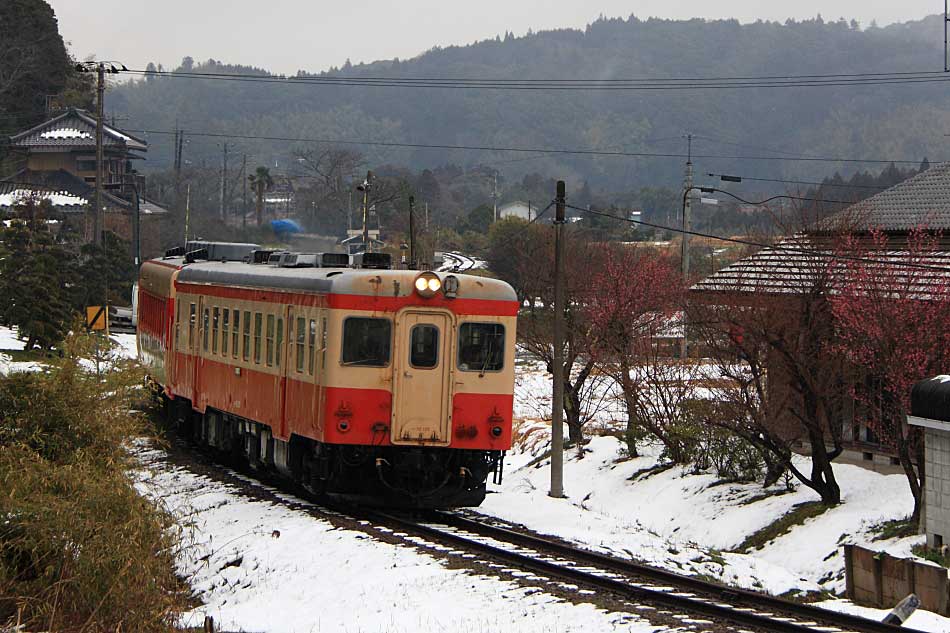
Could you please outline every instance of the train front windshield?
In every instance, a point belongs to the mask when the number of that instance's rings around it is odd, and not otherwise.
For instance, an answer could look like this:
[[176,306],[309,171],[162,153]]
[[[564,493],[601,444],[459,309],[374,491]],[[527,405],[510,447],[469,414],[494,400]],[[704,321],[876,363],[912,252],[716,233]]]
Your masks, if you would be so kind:
[[464,371],[502,371],[504,362],[505,334],[503,325],[495,323],[462,323],[459,332],[459,358],[458,362],[459,368]]

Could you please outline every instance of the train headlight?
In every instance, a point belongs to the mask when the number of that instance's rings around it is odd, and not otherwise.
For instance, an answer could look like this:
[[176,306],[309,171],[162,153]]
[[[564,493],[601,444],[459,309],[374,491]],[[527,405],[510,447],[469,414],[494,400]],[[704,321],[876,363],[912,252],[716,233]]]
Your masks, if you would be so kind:
[[425,298],[430,298],[436,294],[441,289],[442,285],[441,280],[434,273],[426,272],[418,276],[414,283],[415,288],[418,294]]

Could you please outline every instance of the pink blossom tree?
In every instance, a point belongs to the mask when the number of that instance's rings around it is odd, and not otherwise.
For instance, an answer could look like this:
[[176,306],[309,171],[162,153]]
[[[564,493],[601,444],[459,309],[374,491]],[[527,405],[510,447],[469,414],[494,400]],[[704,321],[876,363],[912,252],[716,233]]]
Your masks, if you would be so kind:
[[945,271],[950,263],[950,253],[941,252],[937,245],[941,237],[920,227],[909,232],[905,244],[879,230],[872,230],[869,235],[845,237],[837,263],[836,288],[830,300],[836,323],[836,344],[864,377],[854,388],[854,396],[861,405],[861,419],[883,444],[897,453],[915,500],[912,522],[919,523],[925,477],[921,433],[907,424],[911,388],[915,382],[949,370],[950,358],[950,273]]

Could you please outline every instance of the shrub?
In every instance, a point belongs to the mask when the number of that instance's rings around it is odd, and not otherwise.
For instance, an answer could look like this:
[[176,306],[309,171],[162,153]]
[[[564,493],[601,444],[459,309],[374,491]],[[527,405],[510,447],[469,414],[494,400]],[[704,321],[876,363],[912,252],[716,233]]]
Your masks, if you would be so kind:
[[138,494],[129,475],[132,465],[127,443],[143,432],[143,418],[129,411],[142,376],[128,362],[113,363],[98,374],[84,370],[80,358],[88,353],[88,338],[72,336],[64,346],[65,357],[46,371],[0,376],[0,490],[4,491],[0,499],[0,623],[19,620],[29,630],[68,631],[163,631],[172,629],[185,602],[184,587],[174,573],[175,541],[172,518]]

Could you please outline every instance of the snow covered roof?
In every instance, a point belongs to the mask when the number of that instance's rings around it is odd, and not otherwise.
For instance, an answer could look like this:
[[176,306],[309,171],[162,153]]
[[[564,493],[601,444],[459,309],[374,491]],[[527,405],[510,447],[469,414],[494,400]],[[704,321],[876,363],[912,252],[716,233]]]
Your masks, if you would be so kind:
[[[86,110],[70,109],[65,112],[30,129],[10,137],[11,147],[27,149],[32,148],[72,147],[89,148],[95,147],[96,121]],[[147,142],[136,138],[105,123],[103,129],[104,146],[147,152],[148,147]]]
[[55,207],[65,210],[80,210],[89,202],[84,198],[65,192],[42,191],[34,189],[19,188],[6,192],[0,192],[0,209],[9,209],[32,198],[38,201],[48,201]]
[[[40,171],[25,169],[10,177],[8,182],[0,181],[0,212],[7,212],[16,204],[32,196],[39,200],[48,200],[59,211],[64,213],[83,212],[94,195],[94,188],[82,179],[64,170]],[[102,194],[106,211],[132,211],[134,203],[105,190]],[[143,197],[140,201],[140,211],[142,215],[156,215],[168,213],[167,209],[158,204]]]

